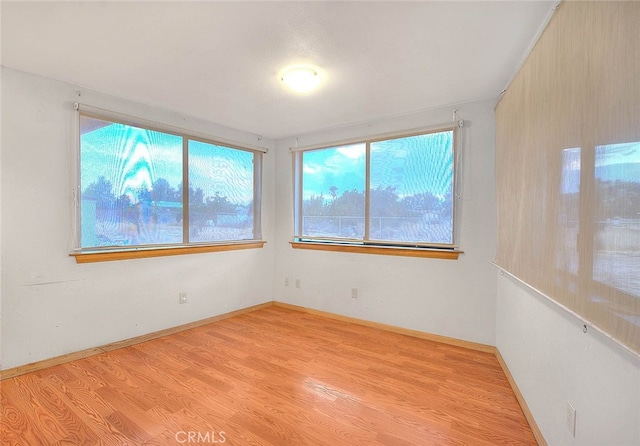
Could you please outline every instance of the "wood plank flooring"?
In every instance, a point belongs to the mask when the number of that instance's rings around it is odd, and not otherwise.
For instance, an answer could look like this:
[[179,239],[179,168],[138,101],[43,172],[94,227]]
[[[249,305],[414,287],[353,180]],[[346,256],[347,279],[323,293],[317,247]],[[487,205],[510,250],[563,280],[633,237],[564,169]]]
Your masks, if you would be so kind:
[[0,437],[2,445],[158,445],[207,444],[279,446],[292,445],[398,446],[413,445],[536,445],[534,437],[494,354],[473,351],[273,306],[154,340],[1,381],[1,404]]

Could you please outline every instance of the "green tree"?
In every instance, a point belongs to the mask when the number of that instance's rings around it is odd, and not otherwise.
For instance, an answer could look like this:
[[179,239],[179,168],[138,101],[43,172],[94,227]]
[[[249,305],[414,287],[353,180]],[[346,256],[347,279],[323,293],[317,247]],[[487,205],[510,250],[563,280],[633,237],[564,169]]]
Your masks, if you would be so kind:
[[178,195],[176,190],[172,188],[169,182],[164,178],[159,178],[152,184],[152,192],[151,196],[153,201],[162,201],[173,202],[178,201]]
[[331,186],[329,189],[330,194],[333,200],[334,200],[337,198],[337,194],[338,188],[335,186]]
[[324,204],[325,199],[322,193],[319,196],[313,195],[308,199],[304,201],[303,206],[303,214],[307,216],[321,216],[326,215],[327,208]]
[[406,215],[405,209],[401,203],[395,188],[391,186],[379,187],[371,190],[371,217],[397,217]]
[[99,209],[106,209],[112,207],[115,202],[115,197],[112,190],[112,183],[103,176],[100,176],[97,181],[92,183],[87,186],[82,194],[83,199],[87,198],[96,200],[96,207]]
[[206,202],[207,208],[211,211],[215,213],[235,213],[238,205],[230,202],[227,197],[223,196],[217,191],[213,197],[207,197]]
[[124,194],[123,194],[115,200],[115,209],[119,212],[121,216],[124,216],[127,210],[132,204],[130,199],[128,195]]
[[200,204],[204,204],[204,193],[202,189],[200,188],[194,189],[190,184],[189,191],[189,203],[198,205]]
[[[402,205],[408,214],[420,214],[427,211],[438,211],[442,209],[443,205],[440,199],[431,193],[425,192],[403,198]],[[448,194],[450,198],[452,194]]]
[[146,185],[144,185],[140,187],[135,191],[136,197],[138,202],[147,202],[151,201],[151,192]]
[[363,214],[364,206],[364,193],[355,190],[344,191],[341,196],[332,201],[327,205],[328,211],[326,215],[337,216],[359,216]]
[[[194,189],[190,183],[189,188],[189,204],[205,204],[204,191],[200,188]],[[181,182],[177,187],[175,195],[176,197],[175,201],[181,202],[183,195],[183,185]]]

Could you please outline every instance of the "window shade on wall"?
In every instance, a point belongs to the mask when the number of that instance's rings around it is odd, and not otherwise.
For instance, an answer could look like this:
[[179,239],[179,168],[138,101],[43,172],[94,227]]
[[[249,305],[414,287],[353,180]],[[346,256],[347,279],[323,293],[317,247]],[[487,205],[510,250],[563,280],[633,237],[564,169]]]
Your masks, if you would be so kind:
[[498,247],[496,264],[584,319],[635,353],[640,355],[640,31],[640,2],[564,2],[553,17],[518,74],[496,108],[496,180],[498,211]]

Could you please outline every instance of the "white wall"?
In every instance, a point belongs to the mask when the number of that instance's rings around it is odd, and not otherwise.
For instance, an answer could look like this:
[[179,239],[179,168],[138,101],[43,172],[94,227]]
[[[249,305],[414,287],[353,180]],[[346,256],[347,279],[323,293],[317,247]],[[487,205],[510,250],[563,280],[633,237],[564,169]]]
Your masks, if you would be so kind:
[[[498,292],[496,345],[506,362],[536,421],[549,445],[636,446],[640,444],[640,358],[633,355],[595,330],[589,329],[583,334],[583,322],[506,275],[500,276],[496,271]],[[576,437],[572,438],[565,424],[565,414],[568,400],[576,409]]]
[[[495,279],[488,260],[495,258],[494,135],[493,100],[456,106],[460,115],[465,121],[464,138],[464,197],[459,203],[460,245],[464,252],[457,261],[291,249],[290,243],[293,232],[292,189],[292,161],[288,148],[296,145],[295,139],[277,141],[276,182],[276,202],[277,206],[275,300],[354,317],[466,340],[493,345],[495,341]],[[453,106],[362,125],[348,126],[297,138],[299,147],[417,127],[451,123]],[[359,298],[351,298],[352,287],[359,288]],[[301,289],[294,288],[295,279],[301,279]],[[284,287],[284,277],[290,278],[290,287]]]
[[[71,172],[73,113],[72,104],[81,88],[4,68],[2,74],[2,156],[1,161],[2,191],[1,215],[2,273],[1,295],[2,319],[2,369],[8,368],[144,334],[272,300],[274,243],[259,249],[78,265],[68,254],[71,243]],[[255,136],[173,113],[83,90],[79,101],[89,104],[240,142],[256,144]],[[272,153],[265,155],[263,186],[263,237],[273,240],[274,222],[274,185],[275,157]],[[188,292],[189,303],[178,305],[178,291]]]
[[[2,279],[2,257],[1,253],[3,252],[2,247],[2,237],[0,236],[0,369],[2,369],[3,348],[2,335],[2,297],[1,299],[2,294],[1,287]],[[2,172],[1,168],[0,168],[0,234],[2,233]],[[2,153],[2,143],[3,139],[2,138],[3,130],[0,124],[0,166],[1,167]],[[0,88],[0,123],[2,123],[2,89]],[[3,72],[0,68],[0,86],[2,85]],[[0,15],[2,7],[0,4]],[[1,61],[1,54],[0,56],[0,63]],[[1,47],[1,41],[0,43],[0,49]]]
[[[464,155],[464,196],[460,206],[460,244],[465,253],[456,261],[297,250],[288,245],[293,231],[291,161],[287,148],[296,142],[284,139],[265,158],[264,174],[263,233],[268,243],[263,249],[78,265],[69,255],[71,219],[72,102],[77,100],[78,87],[3,68],[1,74],[2,117],[0,171],[1,289],[1,368],[7,368],[135,336],[275,299],[281,301],[379,322],[498,346],[549,445],[640,445],[640,360],[593,330],[583,335],[581,322],[534,293],[494,271],[487,260],[494,258],[495,237],[493,101],[457,105],[466,123]],[[191,118],[84,90],[80,101],[246,143],[255,143],[255,137]],[[451,107],[361,125],[349,126],[299,138],[300,146],[451,121]],[[567,400],[577,408],[577,438],[572,440],[563,422]],[[178,291],[188,292],[189,304],[177,305]],[[352,286],[360,289],[359,299],[350,298]],[[301,279],[301,289],[294,288],[295,278]],[[284,287],[284,277],[290,277],[290,287]]]
[[[495,237],[493,101],[457,105],[465,123],[463,198],[460,204],[460,244],[465,253],[456,261],[299,250],[291,249],[292,221],[291,156],[287,149],[295,140],[278,141],[277,148],[265,156],[264,177],[263,230],[268,242],[264,249],[77,265],[69,255],[71,219],[72,102],[77,100],[78,87],[3,68],[1,75],[2,112],[0,173],[1,287],[1,368],[9,368],[170,327],[275,299],[276,300],[384,323],[497,346],[508,365],[549,445],[640,445],[640,360],[593,330],[582,334],[582,323],[543,298],[493,270],[487,260],[494,258]],[[255,143],[254,136],[175,114],[84,90],[80,101],[246,143]],[[451,107],[361,125],[349,126],[299,138],[300,146],[451,121]],[[577,408],[577,438],[572,440],[563,422],[567,400]],[[189,304],[177,304],[178,291],[188,292]],[[360,298],[351,299],[351,287],[359,288]],[[301,289],[295,289],[294,280],[301,279]],[[284,277],[290,278],[290,287],[284,287]]]

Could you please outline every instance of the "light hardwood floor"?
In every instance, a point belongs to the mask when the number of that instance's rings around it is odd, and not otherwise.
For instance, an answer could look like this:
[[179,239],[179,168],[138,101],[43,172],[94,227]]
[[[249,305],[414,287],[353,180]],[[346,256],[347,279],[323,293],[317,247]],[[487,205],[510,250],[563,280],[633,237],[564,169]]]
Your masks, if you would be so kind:
[[2,445],[159,445],[206,444],[283,446],[288,445],[391,445],[533,445],[537,444],[495,355],[474,351],[274,306],[154,340],[1,381],[2,414],[0,436]]

